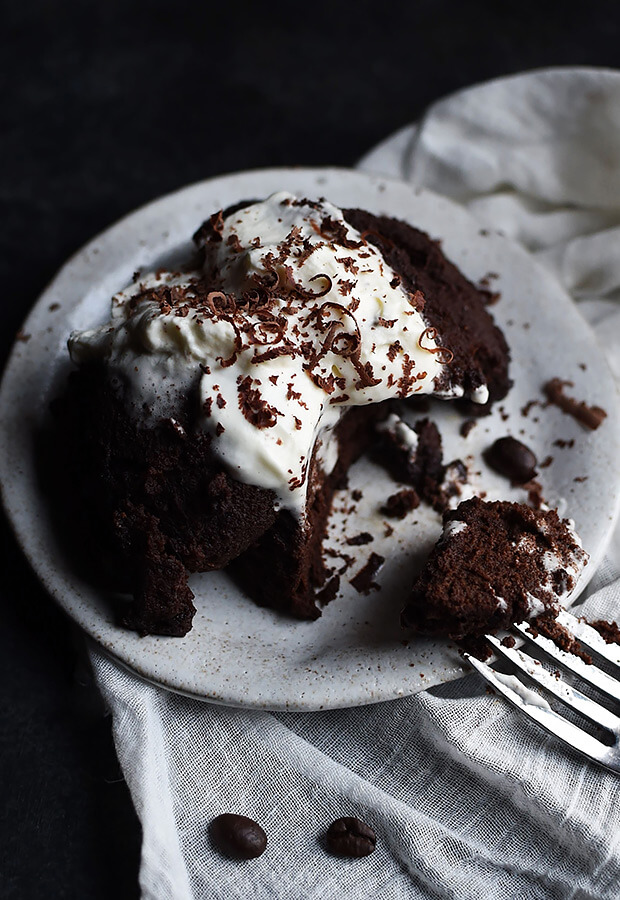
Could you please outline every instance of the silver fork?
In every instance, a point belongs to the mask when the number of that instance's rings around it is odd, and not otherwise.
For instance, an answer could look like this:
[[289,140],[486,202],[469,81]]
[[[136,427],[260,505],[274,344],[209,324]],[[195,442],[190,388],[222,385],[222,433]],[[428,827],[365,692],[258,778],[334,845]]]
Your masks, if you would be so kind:
[[[620,718],[598,703],[548,670],[539,662],[519,649],[505,646],[492,635],[486,635],[487,639],[499,657],[509,660],[518,672],[568,707],[610,733],[614,743],[608,745],[589,734],[553,710],[543,695],[529,688],[515,675],[501,673],[469,654],[465,654],[468,661],[492,687],[531,719],[582,754],[620,774]],[[606,643],[598,632],[569,613],[562,611],[557,620],[573,634],[587,651],[592,651],[610,663],[618,679],[611,676],[593,664],[588,664],[574,654],[563,651],[551,640],[541,635],[535,637],[529,633],[527,622],[512,626],[527,643],[534,644],[543,654],[620,705],[620,646]]]

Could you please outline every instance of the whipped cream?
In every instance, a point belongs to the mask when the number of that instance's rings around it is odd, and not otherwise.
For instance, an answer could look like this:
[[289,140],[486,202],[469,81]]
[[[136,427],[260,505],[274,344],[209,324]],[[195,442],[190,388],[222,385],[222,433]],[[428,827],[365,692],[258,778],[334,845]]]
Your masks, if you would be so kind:
[[445,525],[443,529],[441,541],[446,542],[467,529],[467,523],[457,519],[450,519]]
[[401,449],[411,454],[415,454],[418,444],[418,436],[414,429],[396,414],[392,413],[383,421],[376,426],[378,433],[391,433],[394,440]]
[[[535,594],[530,592],[526,594],[528,617],[535,617],[551,610],[558,610],[560,601],[567,598],[573,591],[589,557],[582,547],[581,540],[575,529],[575,525],[572,519],[562,519],[570,536],[571,544],[558,547],[551,541],[549,548],[541,552],[534,534],[524,535],[515,547],[522,553],[539,555],[543,576]],[[549,533],[549,528],[543,520],[538,525],[538,531],[546,537]]]
[[[299,514],[304,508],[308,470],[316,443],[323,468],[329,472],[338,458],[332,431],[346,407],[428,393],[451,398],[462,395],[462,389],[442,387],[450,354],[437,343],[435,330],[424,320],[422,294],[408,292],[378,250],[344,220],[341,210],[326,201],[316,203],[282,192],[226,216],[215,214],[196,236],[204,254],[203,272],[150,274],[113,298],[111,321],[97,329],[73,333],[68,344],[74,362],[101,359],[122,378],[133,410],[148,424],[174,416],[179,403],[195,387],[199,398],[198,426],[213,435],[212,449],[235,478],[274,491],[279,505]],[[487,398],[482,390],[475,399],[482,403]]]

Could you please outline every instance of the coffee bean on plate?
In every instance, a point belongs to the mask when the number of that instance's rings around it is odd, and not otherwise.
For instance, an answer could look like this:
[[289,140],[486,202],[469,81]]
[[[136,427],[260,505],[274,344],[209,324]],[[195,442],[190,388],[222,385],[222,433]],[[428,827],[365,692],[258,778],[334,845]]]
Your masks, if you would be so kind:
[[376,836],[373,830],[361,820],[355,817],[343,817],[334,821],[329,828],[326,835],[326,842],[328,851],[336,856],[357,858],[366,856],[374,851],[376,844]]
[[515,484],[523,484],[533,479],[536,475],[537,460],[533,452],[524,444],[513,437],[508,436],[496,440],[484,453],[484,459],[492,469],[508,478]]
[[258,857],[265,851],[267,844],[267,836],[261,826],[253,820],[245,816],[236,814],[226,813],[219,816],[212,820],[210,828],[211,839],[220,852],[227,857],[246,860]]

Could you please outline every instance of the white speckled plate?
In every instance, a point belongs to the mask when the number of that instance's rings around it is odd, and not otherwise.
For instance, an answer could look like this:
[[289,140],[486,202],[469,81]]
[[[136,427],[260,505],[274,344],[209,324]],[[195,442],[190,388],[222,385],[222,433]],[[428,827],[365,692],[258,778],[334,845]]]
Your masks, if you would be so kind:
[[[579,589],[593,572],[611,533],[620,495],[620,420],[612,377],[591,332],[559,285],[519,248],[497,234],[483,234],[464,210],[441,198],[388,179],[345,170],[276,169],[252,171],[202,182],[163,198],[135,212],[95,239],[68,262],[33,309],[22,329],[30,338],[16,343],[5,373],[0,396],[0,472],[5,506],[24,551],[45,587],[79,625],[122,663],[151,681],[202,699],[240,706],[308,710],[358,705],[399,697],[459,676],[463,670],[456,649],[447,642],[418,639],[407,642],[399,626],[399,612],[408,591],[414,566],[441,531],[438,515],[420,507],[385,537],[385,522],[377,509],[395,487],[381,470],[364,459],[351,471],[350,488],[365,492],[354,514],[345,512],[351,497],[339,496],[330,533],[330,546],[356,558],[343,579],[343,591],[314,623],[294,621],[252,604],[221,572],[191,577],[197,608],[193,630],[184,638],[140,637],[117,626],[104,595],[79,577],[64,560],[34,470],[33,435],[66,371],[66,338],[73,328],[84,328],[107,318],[110,295],[130,282],[133,272],[188,252],[190,235],[211,212],[238,201],[285,189],[310,197],[323,195],[339,205],[358,206],[408,220],[442,240],[445,251],[474,281],[496,272],[491,285],[502,294],[493,311],[512,348],[514,387],[507,400],[464,439],[459,434],[460,416],[448,407],[433,413],[443,436],[447,458],[466,457],[489,497],[524,498],[484,466],[479,453],[495,438],[509,433],[523,439],[541,459],[554,457],[540,475],[546,498],[575,520],[591,559]],[[529,400],[541,399],[541,385],[553,375],[574,381],[576,397],[605,407],[610,415],[596,432],[588,431],[557,409],[533,406],[526,417],[520,411]],[[364,564],[372,550],[388,559],[377,578],[381,589],[363,597],[347,582]],[[365,530],[376,536],[373,543],[353,548],[343,540]],[[557,438],[575,442],[571,448],[554,445]]]

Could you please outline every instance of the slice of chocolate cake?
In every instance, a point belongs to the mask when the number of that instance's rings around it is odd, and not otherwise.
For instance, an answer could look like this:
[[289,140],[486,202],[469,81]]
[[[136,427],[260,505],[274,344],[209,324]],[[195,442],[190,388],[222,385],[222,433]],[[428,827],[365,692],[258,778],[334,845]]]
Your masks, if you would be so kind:
[[511,385],[508,373],[509,350],[504,336],[484,306],[492,300],[492,295],[471,283],[443,253],[439,242],[433,240],[425,233],[401,221],[383,216],[376,216],[360,209],[346,209],[344,213],[345,219],[363,234],[366,239],[380,248],[386,260],[399,275],[405,288],[411,292],[420,291],[424,298],[424,315],[433,327],[437,343],[449,349],[449,380],[462,386],[467,411],[476,415],[488,412],[492,404],[505,396]]
[[194,609],[187,573],[229,567],[253,598],[307,619],[319,615],[313,594],[325,576],[320,550],[334,490],[371,438],[372,423],[385,415],[383,401],[431,394],[442,399],[466,399],[484,409],[508,389],[508,351],[485,306],[485,298],[444,259],[436,243],[407,225],[386,219],[359,220],[360,210],[344,213],[326,201],[308,201],[282,192],[262,201],[214,214],[196,235],[203,266],[194,272],[158,272],[147,275],[113,298],[111,320],[101,327],[72,334],[69,349],[78,368],[58,409],[75,476],[89,505],[87,518],[97,517],[119,552],[134,595],[134,608],[124,621],[144,633],[183,634],[189,629]]
[[402,614],[402,625],[424,634],[445,635],[457,640],[479,636],[543,614],[556,615],[561,601],[571,593],[587,560],[587,556],[570,521],[560,519],[555,510],[534,510],[525,505],[501,501],[489,502],[474,497],[444,514],[444,529],[423,570],[414,583],[412,595]]

